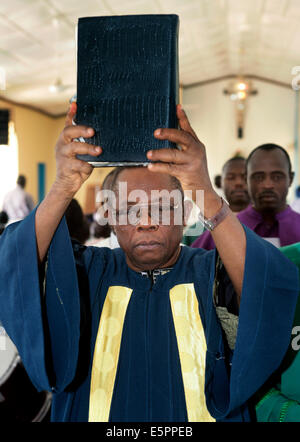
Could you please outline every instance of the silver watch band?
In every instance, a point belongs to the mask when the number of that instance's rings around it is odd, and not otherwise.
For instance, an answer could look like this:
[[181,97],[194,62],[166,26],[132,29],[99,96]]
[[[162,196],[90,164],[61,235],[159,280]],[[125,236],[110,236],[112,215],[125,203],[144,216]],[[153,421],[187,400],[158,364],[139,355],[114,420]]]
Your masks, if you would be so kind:
[[199,219],[207,229],[211,231],[215,229],[215,227],[221,223],[226,217],[229,213],[230,210],[228,204],[223,200],[225,199],[221,198],[222,202],[222,205],[218,212],[212,217],[208,219],[204,217],[201,213],[199,215]]

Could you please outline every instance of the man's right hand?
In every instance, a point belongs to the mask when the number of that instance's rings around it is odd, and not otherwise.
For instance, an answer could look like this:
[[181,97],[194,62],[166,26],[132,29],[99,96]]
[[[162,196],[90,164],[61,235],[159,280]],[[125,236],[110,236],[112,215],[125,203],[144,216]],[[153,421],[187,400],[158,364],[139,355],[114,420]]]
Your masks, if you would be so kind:
[[56,145],[56,160],[57,168],[56,179],[49,192],[36,210],[35,222],[38,258],[39,262],[43,262],[55,231],[61,220],[69,204],[76,193],[92,172],[93,168],[90,164],[77,158],[76,155],[80,154],[97,156],[101,153],[102,149],[98,147],[85,143],[74,141],[75,138],[83,137],[86,138],[93,136],[94,130],[84,126],[73,126],[72,121],[76,113],[77,108],[76,103],[72,103],[66,118],[65,128],[63,130]]
[[74,101],[71,105],[67,115],[64,128],[60,135],[55,148],[56,152],[56,179],[54,185],[55,189],[60,191],[68,198],[72,198],[93,171],[93,167],[88,163],[77,158],[76,155],[89,155],[96,156],[100,155],[102,151],[101,147],[76,141],[73,140],[80,137],[89,138],[94,135],[94,130],[88,127],[79,125],[78,126],[71,124],[76,113],[77,107],[76,103]]

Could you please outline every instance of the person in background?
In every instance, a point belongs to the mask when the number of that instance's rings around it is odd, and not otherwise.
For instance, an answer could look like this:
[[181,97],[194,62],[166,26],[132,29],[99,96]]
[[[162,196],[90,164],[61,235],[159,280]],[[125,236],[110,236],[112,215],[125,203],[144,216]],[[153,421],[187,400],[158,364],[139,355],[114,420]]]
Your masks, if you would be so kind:
[[[240,221],[245,225],[251,229],[258,235],[278,247],[289,245],[300,241],[300,215],[289,207],[286,200],[289,188],[292,183],[294,175],[289,156],[284,148],[275,144],[265,144],[259,146],[252,151],[248,157],[246,162],[248,190],[251,200],[251,204],[237,215]],[[211,249],[215,247],[211,238],[205,242],[200,236],[192,245],[192,247],[199,248]]]
[[295,198],[293,202],[291,204],[291,208],[298,213],[300,213],[300,186],[298,185],[295,192]]
[[89,236],[89,225],[83,213],[82,209],[80,205],[76,199],[72,199],[67,209],[66,208],[65,216],[69,232],[71,238],[83,244],[88,240]]
[[[104,247],[115,248],[119,247],[119,244],[113,228],[109,225],[108,218],[108,211],[102,212],[101,208],[103,208],[104,204],[108,202],[104,195],[96,212],[93,216],[94,220],[92,224],[93,234],[93,238],[85,243],[86,245],[90,245],[98,247]],[[103,181],[101,189],[103,191],[108,190],[112,190],[111,186],[114,180],[114,177],[116,173],[116,168],[109,172],[106,176]]]
[[[221,175],[219,174],[215,176],[214,179],[214,183],[216,190],[217,193],[219,193],[218,190],[221,190]],[[219,195],[222,196],[224,195]],[[220,193],[222,193],[221,191]]]
[[246,177],[246,159],[240,156],[236,156],[228,160],[224,165],[222,169],[221,182],[221,186],[224,192],[225,197],[229,204],[230,208],[234,213],[238,213],[246,208],[250,204],[250,199],[247,186]]
[[32,211],[35,205],[32,197],[29,193],[25,191],[26,183],[26,177],[23,175],[19,175],[16,188],[6,194],[4,198],[3,206],[2,210],[6,212],[9,218],[9,223],[15,222],[24,218]]
[[110,225],[106,222],[107,223],[101,223],[99,216],[99,210],[103,203],[98,201],[99,192],[105,189],[109,186],[111,180],[111,176],[114,170],[113,170],[107,174],[104,179],[102,183],[101,190],[97,192],[95,200],[96,200],[96,208],[95,212],[90,214],[86,215],[90,226],[90,237],[86,244],[92,246],[101,241],[110,237],[111,233],[111,229]]
[[7,225],[9,219],[7,213],[5,211],[1,211],[0,214],[0,235],[2,234],[6,226],[6,223]]
[[[250,198],[248,192],[246,178],[246,159],[240,156],[236,156],[231,158],[223,165],[222,172],[220,179],[216,180],[217,176],[215,179],[215,185],[219,184],[228,203],[231,210],[235,213],[237,213],[246,208],[250,202]],[[199,238],[199,247],[206,248],[213,244],[210,233],[206,231],[199,237],[199,233],[195,235],[197,226],[199,226],[198,232],[203,230],[201,222],[198,223],[187,230],[183,238],[183,244],[190,245]]]
[[[290,345],[283,361],[279,369],[272,375],[268,381],[256,396],[256,414],[258,422],[300,422],[300,384],[299,380],[300,366],[300,295],[296,308],[293,326],[291,336],[291,340]],[[286,246],[280,248],[281,252],[297,266],[300,274],[300,242]]]
[[286,150],[281,146],[274,144],[265,144],[258,147],[251,152],[247,160],[247,172],[248,188],[252,203],[248,208],[239,214],[240,221],[249,227],[260,236],[279,247],[286,246],[300,241],[300,215],[291,208],[287,203],[287,195],[294,178],[290,158]]

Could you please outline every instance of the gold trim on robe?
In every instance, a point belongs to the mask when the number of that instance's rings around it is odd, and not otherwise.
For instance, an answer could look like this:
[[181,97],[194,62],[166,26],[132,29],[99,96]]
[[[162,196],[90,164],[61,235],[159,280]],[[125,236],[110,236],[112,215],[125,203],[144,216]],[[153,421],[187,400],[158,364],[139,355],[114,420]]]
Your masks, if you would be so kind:
[[205,396],[205,372],[206,342],[202,322],[200,317],[197,298],[193,283],[177,285],[170,290],[170,299],[178,347],[184,388],[188,419],[189,422],[216,422],[207,410]]
[[91,381],[89,408],[89,422],[108,422],[119,356],[123,327],[128,304],[132,293],[132,289],[120,286],[110,286],[104,304],[99,325],[94,352]]

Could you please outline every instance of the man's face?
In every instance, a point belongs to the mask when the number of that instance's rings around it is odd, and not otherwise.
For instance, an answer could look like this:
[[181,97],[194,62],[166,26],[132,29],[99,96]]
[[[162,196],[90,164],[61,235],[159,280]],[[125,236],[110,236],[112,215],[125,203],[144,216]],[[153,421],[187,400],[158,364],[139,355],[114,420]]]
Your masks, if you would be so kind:
[[[169,175],[164,174],[149,172],[146,168],[133,168],[131,169],[125,169],[119,174],[117,186],[122,182],[127,184],[127,193],[124,195],[119,194],[117,200],[117,213],[120,218],[127,213],[133,213],[134,224],[130,223],[123,225],[118,224],[118,219],[114,229],[119,243],[126,255],[127,263],[133,270],[139,271],[171,266],[175,263],[180,251],[179,247],[183,232],[183,224],[181,216],[181,225],[175,225],[173,217],[176,209],[170,211],[170,221],[168,225],[164,225],[156,220],[152,220],[150,216],[151,203],[155,211],[172,207],[176,207],[176,202],[171,199],[168,203],[163,202],[158,198],[153,197],[153,191],[161,191],[165,190],[170,192],[175,190]],[[129,200],[130,195],[137,195],[136,201]],[[137,212],[129,209],[135,209],[139,204],[142,209]]]
[[222,179],[221,183],[224,194],[229,204],[234,211],[239,211],[246,207],[249,202],[249,196],[247,187],[246,176],[246,166],[244,160],[235,160],[228,163],[225,167],[222,174]]
[[289,172],[288,163],[285,154],[278,149],[274,149],[269,151],[259,150],[253,154],[248,165],[247,175],[249,192],[251,198],[255,209],[260,212],[272,211],[277,213],[285,209],[288,190],[292,182],[292,177]]

